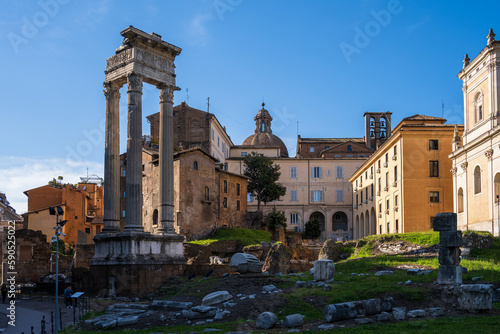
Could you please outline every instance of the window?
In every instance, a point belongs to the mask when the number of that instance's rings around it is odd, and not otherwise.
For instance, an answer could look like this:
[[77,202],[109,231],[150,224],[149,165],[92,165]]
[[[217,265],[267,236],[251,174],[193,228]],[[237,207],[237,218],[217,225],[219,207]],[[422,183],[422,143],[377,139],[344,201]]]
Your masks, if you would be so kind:
[[389,234],[390,232],[390,222],[387,222],[387,229],[386,233]]
[[479,91],[476,95],[473,103],[474,109],[475,118],[475,122],[478,122],[482,120],[483,118],[483,95],[481,91]]
[[227,197],[225,197],[224,196],[223,201],[222,205],[223,203],[223,208],[227,208],[227,202],[228,204]]
[[386,153],[385,156],[385,162],[388,163],[388,153]]
[[334,155],[334,158],[341,158],[341,155]]
[[204,200],[206,201],[210,201],[210,191],[208,186],[205,186]]
[[430,177],[439,177],[439,161],[429,161]]
[[193,168],[194,170],[198,170],[198,163],[199,162],[195,161],[193,163]]
[[239,183],[237,183],[236,186],[236,195],[239,196],[240,196],[240,189],[241,187]]
[[439,203],[439,192],[433,191],[431,191],[430,194],[430,202],[433,203]]
[[387,199],[386,202],[386,210],[389,210],[390,205],[389,204],[389,199]]
[[398,232],[399,228],[399,223],[397,219],[395,222],[395,232],[398,233],[399,231]]
[[290,178],[297,178],[297,167],[293,166],[291,167],[290,168]]
[[319,190],[313,190],[315,191],[311,191],[311,201],[316,202],[322,202],[323,200],[323,191]]
[[381,162],[382,161],[378,160],[378,169],[382,168],[381,167]]
[[247,202],[252,202],[254,201],[254,197],[253,197],[252,193],[247,193]]
[[223,183],[223,192],[225,193],[229,192],[227,190],[227,180],[224,180]]
[[328,150],[330,147],[329,146],[325,146],[325,150]]
[[433,228],[434,218],[436,217],[432,216],[430,218],[430,228],[433,229],[434,227]]
[[356,206],[358,206],[359,202],[358,198],[358,194],[356,194]]
[[126,210],[122,210],[122,217],[126,217]]
[[337,190],[336,193],[337,198],[336,199],[337,202],[343,202],[343,190],[341,189],[339,190]]
[[395,166],[394,169],[394,182],[397,182],[397,178],[398,180],[397,175],[398,175],[397,172],[397,166]]
[[85,233],[90,234],[91,231],[90,230],[92,229],[88,228],[85,228]]
[[122,176],[126,176],[126,171],[124,168],[122,171]]
[[96,234],[101,233],[101,226],[97,225],[96,228]]
[[368,187],[365,192],[365,199],[367,202],[368,198]]
[[352,145],[347,145],[347,152],[352,152]]
[[331,175],[331,171],[329,168],[327,171],[327,175],[330,176]]
[[158,223],[158,211],[156,208],[153,212],[153,218],[152,216],[153,221],[153,225],[157,225]]
[[246,157],[247,156],[247,152],[241,152],[241,157]]
[[343,167],[341,166],[337,166],[337,178],[343,178]]
[[347,158],[351,158],[354,156],[351,154],[347,154],[346,156]]
[[241,205],[239,200],[238,199],[236,203],[237,209],[236,207],[237,211],[239,211],[241,210]]
[[429,150],[438,150],[438,140],[431,139],[430,141],[429,139]]
[[220,146],[220,137],[218,137],[217,144],[219,148]]
[[361,201],[363,201],[363,191],[362,189],[360,195]]
[[212,129],[212,139],[214,139],[214,129]]
[[389,185],[389,174],[390,173],[386,172],[386,182],[385,183],[387,188]]
[[296,225],[299,224],[299,214],[297,213],[291,213],[290,216],[290,222],[292,225]]
[[480,166],[476,166],[474,170],[474,194],[477,194],[481,193],[481,171]]
[[398,195],[395,195],[394,201],[394,205],[397,206],[398,206],[398,201],[399,203],[398,199]]
[[457,205],[458,207],[458,213],[462,213],[463,211],[463,204],[464,206],[463,197],[464,197],[463,193],[463,189],[461,188],[459,188],[458,193]]
[[378,178],[378,190],[380,193],[381,189],[381,178]]
[[379,234],[382,234],[382,225],[380,225],[379,228]]
[[382,203],[379,203],[379,213],[382,213]]
[[222,152],[225,152],[226,148],[225,150],[225,144],[223,141],[222,146]]
[[265,123],[263,123],[265,122],[261,123],[261,132],[265,132]]
[[393,149],[393,154],[396,155],[397,155],[397,145],[395,145]]
[[311,167],[311,177],[314,178],[322,178],[322,167]]
[[126,196],[126,191],[123,191],[123,198],[127,197]]
[[297,191],[295,190],[291,190],[290,195],[291,193],[291,201],[297,201]]
[[373,176],[373,172],[374,168],[375,167],[371,166],[370,171]]
[[311,153],[315,152],[315,147],[310,147],[310,151]]
[[372,183],[370,188],[371,188],[370,196],[373,197],[374,195],[374,184]]

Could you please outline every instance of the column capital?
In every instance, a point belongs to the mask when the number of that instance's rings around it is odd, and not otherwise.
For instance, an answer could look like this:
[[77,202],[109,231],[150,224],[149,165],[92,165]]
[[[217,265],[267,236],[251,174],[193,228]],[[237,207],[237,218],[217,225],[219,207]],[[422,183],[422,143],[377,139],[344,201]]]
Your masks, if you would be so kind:
[[143,81],[143,80],[141,76],[135,73],[129,73],[127,75],[128,91],[137,91],[141,93],[142,95]]
[[119,99],[120,97],[119,88],[120,90],[121,86],[115,82],[111,82],[109,81],[103,83],[104,90],[103,91],[106,98],[111,99]]
[[165,84],[161,84],[156,87],[160,90],[160,96],[159,94],[160,99],[160,103],[164,103],[166,102],[172,104],[173,104],[174,92],[175,91],[177,87],[170,85]]

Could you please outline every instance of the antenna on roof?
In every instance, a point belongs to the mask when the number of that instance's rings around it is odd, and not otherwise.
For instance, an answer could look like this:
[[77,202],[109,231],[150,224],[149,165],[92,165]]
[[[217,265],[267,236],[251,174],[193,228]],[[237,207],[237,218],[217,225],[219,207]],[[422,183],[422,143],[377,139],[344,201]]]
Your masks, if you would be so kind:
[[189,91],[187,87],[186,89],[186,103],[190,102],[189,101]]
[[210,97],[208,97],[207,100],[207,112],[209,112],[210,104]]
[[442,100],[442,118],[444,118],[444,100]]
[[299,134],[299,121],[297,121],[297,138]]

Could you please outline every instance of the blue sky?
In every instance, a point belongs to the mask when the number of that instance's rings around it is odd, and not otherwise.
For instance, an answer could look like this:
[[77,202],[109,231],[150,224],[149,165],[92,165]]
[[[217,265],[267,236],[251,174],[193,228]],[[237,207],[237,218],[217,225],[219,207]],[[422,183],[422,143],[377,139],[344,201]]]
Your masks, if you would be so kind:
[[[320,1],[210,0],[172,1],[117,1],[36,0],[38,1],[0,1],[0,35],[2,74],[0,89],[3,104],[1,108],[0,191],[4,191],[18,212],[26,212],[27,204],[23,191],[42,185],[61,174],[69,182],[76,182],[87,173],[103,175],[105,100],[102,91],[106,61],[122,43],[121,30],[132,25],[148,33],[159,33],[164,40],[184,49],[176,61],[177,85],[183,89],[175,94],[175,105],[185,100],[193,107],[205,110],[210,96],[210,109],[226,128],[234,143],[239,144],[254,131],[253,119],[263,100],[274,118],[272,131],[283,139],[292,156],[296,149],[297,122],[301,137],[363,137],[363,113],[367,111],[392,111],[394,126],[403,118],[417,113],[438,116],[444,115],[451,123],[463,123],[462,85],[456,75],[461,70],[463,55],[468,52],[472,59],[485,47],[489,27],[500,32],[498,23],[499,2],[493,1],[421,1],[399,0]],[[143,116],[157,112],[159,91],[145,84],[143,99]],[[121,144],[125,151],[126,114],[122,111]],[[126,92],[122,90],[121,109],[126,110]],[[144,117],[144,134],[150,132]]]

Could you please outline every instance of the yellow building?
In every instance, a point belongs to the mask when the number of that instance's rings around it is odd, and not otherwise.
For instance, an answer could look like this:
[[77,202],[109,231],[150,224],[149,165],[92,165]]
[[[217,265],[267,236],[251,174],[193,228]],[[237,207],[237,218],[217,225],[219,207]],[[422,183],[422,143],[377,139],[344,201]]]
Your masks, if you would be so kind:
[[355,239],[375,234],[396,233],[403,233],[429,230],[432,226],[432,220],[437,213],[453,211],[453,185],[452,176],[450,172],[451,162],[448,157],[452,149],[451,143],[454,136],[454,130],[461,131],[462,126],[447,124],[444,118],[420,115],[415,115],[403,119],[394,129],[390,137],[349,179],[353,188],[353,231]]
[[500,129],[499,72],[500,41],[495,41],[495,35],[490,28],[487,45],[472,62],[466,53],[463,63],[463,69],[458,73],[458,77],[463,81],[464,107],[464,121],[465,125],[463,142],[458,136],[453,144],[454,149],[450,156],[453,164],[452,168],[455,200],[454,209],[457,214],[459,229],[466,230],[470,229],[488,231],[499,237],[500,222],[498,200],[500,193]]

